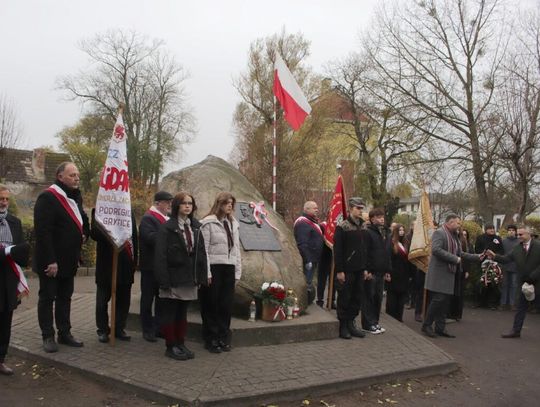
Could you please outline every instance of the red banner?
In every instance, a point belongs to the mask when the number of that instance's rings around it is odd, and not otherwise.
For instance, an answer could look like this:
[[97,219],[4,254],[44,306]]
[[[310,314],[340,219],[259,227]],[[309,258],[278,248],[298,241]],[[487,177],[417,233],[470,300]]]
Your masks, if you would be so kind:
[[343,219],[347,217],[346,202],[345,194],[341,175],[339,175],[337,181],[334,194],[331,202],[327,220],[327,224],[324,233],[325,243],[331,248],[333,247],[334,239],[334,235],[336,227]]

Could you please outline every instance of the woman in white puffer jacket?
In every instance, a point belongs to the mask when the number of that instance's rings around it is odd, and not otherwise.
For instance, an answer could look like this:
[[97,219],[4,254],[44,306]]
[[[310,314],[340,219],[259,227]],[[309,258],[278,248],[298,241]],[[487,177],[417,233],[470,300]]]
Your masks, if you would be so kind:
[[213,353],[227,352],[231,350],[231,341],[230,326],[235,285],[240,278],[242,270],[241,263],[241,255],[239,235],[239,223],[233,216],[236,199],[228,192],[221,192],[217,196],[209,213],[202,221],[201,231],[203,235],[208,259],[208,287],[201,287],[199,295],[203,325],[202,333],[206,349]]

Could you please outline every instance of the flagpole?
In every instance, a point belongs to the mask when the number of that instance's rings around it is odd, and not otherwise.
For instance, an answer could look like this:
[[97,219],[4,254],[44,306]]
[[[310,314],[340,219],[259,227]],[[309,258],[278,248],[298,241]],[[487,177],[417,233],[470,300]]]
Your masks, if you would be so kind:
[[110,342],[111,346],[115,346],[116,328],[116,299],[117,277],[117,273],[118,259],[119,249],[115,246],[113,246],[112,268],[111,293],[111,310],[110,325],[111,329],[110,338]]
[[274,211],[276,211],[277,191],[277,130],[276,119],[277,115],[276,110],[276,98],[274,94],[273,99],[273,109],[274,107],[273,116],[273,145],[272,168],[272,206]]
[[[334,249],[332,245],[332,254],[331,269],[329,277],[328,291],[327,298],[327,309],[331,309],[332,304],[333,300],[334,282],[335,269],[334,254]],[[340,176],[341,178],[342,167],[340,164],[336,168],[338,175],[338,180]],[[343,194],[345,195],[345,189],[343,184]],[[345,219],[345,212],[343,216]],[[347,208],[342,208],[345,210]],[[345,196],[344,200],[346,201]]]

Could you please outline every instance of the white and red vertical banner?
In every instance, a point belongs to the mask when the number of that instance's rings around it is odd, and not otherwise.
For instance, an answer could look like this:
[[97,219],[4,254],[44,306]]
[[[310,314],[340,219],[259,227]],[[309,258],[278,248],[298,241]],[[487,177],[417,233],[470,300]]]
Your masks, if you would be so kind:
[[109,147],[106,161],[100,178],[99,189],[96,202],[95,217],[96,221],[109,236],[116,246],[120,248],[131,238],[132,232],[131,202],[130,197],[126,140],[126,134],[121,110],[118,115]]
[[296,132],[301,127],[307,117],[311,112],[312,109],[306,97],[282,58],[276,50],[275,56],[274,75],[274,81],[273,88],[274,94],[279,101],[284,111],[284,118]]

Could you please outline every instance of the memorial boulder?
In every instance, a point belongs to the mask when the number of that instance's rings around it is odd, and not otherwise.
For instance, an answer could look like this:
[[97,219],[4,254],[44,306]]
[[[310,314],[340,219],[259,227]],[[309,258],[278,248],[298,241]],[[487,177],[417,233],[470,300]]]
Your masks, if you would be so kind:
[[302,270],[302,263],[291,228],[285,223],[282,217],[273,211],[270,205],[266,203],[267,220],[260,225],[255,218],[253,205],[265,200],[259,192],[238,170],[222,159],[210,155],[206,159],[194,165],[170,173],[163,178],[160,188],[173,194],[182,190],[192,193],[198,206],[196,217],[200,219],[207,214],[217,194],[222,191],[230,191],[237,200],[235,215],[240,224],[240,237],[242,249],[242,277],[236,288],[234,312],[240,316],[247,316],[249,306],[254,294],[259,292],[261,286],[264,282],[279,281],[288,288],[292,288],[297,295],[301,309],[305,309],[307,300],[306,293],[306,286]]

